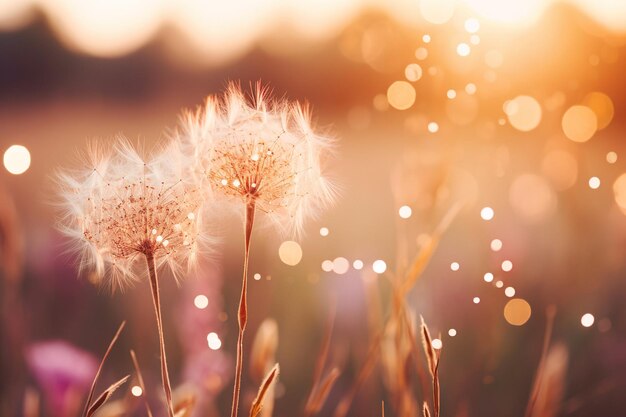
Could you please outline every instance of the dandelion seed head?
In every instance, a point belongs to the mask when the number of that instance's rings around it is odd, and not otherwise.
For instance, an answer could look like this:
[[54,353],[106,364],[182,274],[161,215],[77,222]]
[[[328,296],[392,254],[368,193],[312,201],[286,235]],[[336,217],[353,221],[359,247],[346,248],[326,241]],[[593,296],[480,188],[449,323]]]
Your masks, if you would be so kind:
[[64,214],[60,221],[61,230],[71,238],[80,257],[80,269],[95,272],[98,280],[106,282],[114,289],[123,289],[141,276],[136,270],[145,270],[145,256],[153,256],[158,267],[167,266],[178,279],[185,267],[193,264],[199,251],[199,244],[207,242],[201,231],[200,208],[204,198],[201,187],[182,180],[182,156],[177,155],[174,148],[163,149],[167,156],[158,154],[149,160],[144,160],[126,140],[120,138],[109,152],[93,146],[81,170],[60,172],[57,177]]
[[267,89],[257,86],[254,97],[249,100],[237,84],[231,84],[223,96],[208,98],[204,107],[182,119],[182,141],[190,144],[197,159],[207,187],[220,195],[232,200],[254,205],[278,226],[289,232],[297,234],[302,231],[304,221],[332,202],[334,195],[334,188],[323,174],[322,162],[331,153],[332,139],[313,132],[309,107],[283,100],[274,100],[269,97]]

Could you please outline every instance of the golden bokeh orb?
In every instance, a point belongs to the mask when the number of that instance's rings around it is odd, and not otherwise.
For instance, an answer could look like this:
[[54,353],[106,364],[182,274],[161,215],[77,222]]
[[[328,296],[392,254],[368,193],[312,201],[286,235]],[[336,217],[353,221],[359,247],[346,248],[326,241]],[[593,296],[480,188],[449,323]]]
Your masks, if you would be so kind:
[[509,123],[516,129],[520,131],[527,132],[536,128],[539,124],[542,118],[542,110],[538,101],[533,97],[524,95],[520,95],[505,103],[504,110],[507,116]]
[[530,304],[526,300],[519,298],[514,298],[507,302],[504,308],[504,317],[507,322],[512,325],[517,326],[521,326],[525,324],[530,318],[532,312]]
[[295,266],[301,261],[303,253],[301,247],[297,242],[293,241],[284,241],[279,248],[279,256],[282,262],[290,266]]
[[387,99],[390,105],[396,109],[401,110],[405,110],[409,108],[414,104],[416,97],[416,92],[413,86],[409,82],[405,81],[396,81],[388,88],[387,93]]
[[574,105],[567,110],[563,116],[562,121],[562,129],[567,138],[575,142],[581,143],[590,140],[596,132],[598,128],[598,120],[596,115],[592,109],[586,106],[580,105]]

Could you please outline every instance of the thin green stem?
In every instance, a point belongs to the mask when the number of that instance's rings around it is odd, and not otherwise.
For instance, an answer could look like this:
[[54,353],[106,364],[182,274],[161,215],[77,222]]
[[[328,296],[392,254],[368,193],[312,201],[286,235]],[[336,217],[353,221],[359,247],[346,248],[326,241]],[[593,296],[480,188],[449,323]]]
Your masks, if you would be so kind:
[[233,392],[233,400],[232,404],[231,417],[237,417],[239,403],[239,399],[241,387],[241,381],[243,366],[243,337],[247,322],[247,284],[248,266],[250,246],[250,240],[253,227],[255,211],[255,202],[252,200],[246,204],[245,224],[244,228],[245,238],[244,262],[241,293],[238,311],[238,320],[239,328],[237,344],[237,353],[235,373],[235,378]]
[[168,372],[163,329],[159,291],[158,279],[157,278],[155,261],[154,257],[151,253],[145,254],[146,258],[150,281],[151,286],[153,303],[156,317],[157,327],[159,338],[160,354],[161,368],[162,382],[165,395],[168,412],[169,417],[173,417],[174,415],[172,400],[172,391]]

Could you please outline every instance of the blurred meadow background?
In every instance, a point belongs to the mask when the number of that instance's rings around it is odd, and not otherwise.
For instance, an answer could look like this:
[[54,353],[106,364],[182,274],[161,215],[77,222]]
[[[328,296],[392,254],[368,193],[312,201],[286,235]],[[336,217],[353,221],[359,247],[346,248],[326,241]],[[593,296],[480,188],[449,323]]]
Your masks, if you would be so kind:
[[[395,353],[376,337],[391,306],[390,274],[404,270],[450,211],[460,206],[426,267],[405,298],[415,321],[421,314],[441,349],[441,416],[626,416],[626,154],[626,45],[626,2],[615,0],[183,0],[0,0],[0,232],[1,350],[0,413],[4,416],[78,416],[100,359],[121,320],[128,322],[100,377],[105,387],[125,374],[133,375],[112,401],[99,415],[146,415],[140,397],[146,396],[158,416],[162,413],[157,339],[146,284],[112,295],[80,276],[56,224],[54,171],[70,164],[92,138],[112,141],[121,133],[147,151],[175,132],[182,109],[196,109],[208,94],[221,93],[229,81],[240,81],[244,88],[260,79],[277,96],[310,102],[318,129],[337,138],[337,153],[328,170],[340,193],[334,206],[306,225],[306,233],[297,239],[259,229],[253,234],[249,281],[249,319],[242,398],[244,416],[260,384],[259,376],[252,374],[256,334],[265,318],[274,318],[278,334],[275,356],[281,367],[273,413],[276,417],[303,414],[329,322],[333,322],[325,369],[336,367],[340,372],[318,414],[330,417],[354,385],[373,345],[381,344],[370,374],[356,392],[348,416],[380,416],[383,400],[386,416],[421,416],[421,406],[402,408],[393,378]],[[241,220],[234,215],[211,227],[220,244],[198,271],[178,285],[166,275],[160,279],[171,380],[179,395],[194,392],[193,416],[227,416],[231,399],[242,257]],[[128,350],[136,351],[148,392],[131,391],[137,384]],[[556,311],[549,353],[540,366],[549,311]],[[526,413],[538,368],[545,380],[535,407]],[[422,357],[401,362],[409,369]],[[415,389],[419,404],[427,397]]]

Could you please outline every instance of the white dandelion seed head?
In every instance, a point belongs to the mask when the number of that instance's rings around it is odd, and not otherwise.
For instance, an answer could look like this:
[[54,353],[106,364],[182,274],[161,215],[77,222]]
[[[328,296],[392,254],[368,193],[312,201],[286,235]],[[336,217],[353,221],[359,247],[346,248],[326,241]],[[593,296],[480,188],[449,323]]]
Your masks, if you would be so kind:
[[246,98],[239,85],[232,83],[222,97],[209,97],[203,107],[193,114],[188,114],[182,118],[182,133],[179,137],[197,159],[198,172],[204,173],[205,187],[211,189],[215,196],[220,195],[243,204],[252,203],[277,226],[287,232],[300,233],[306,219],[313,216],[331,203],[334,198],[335,190],[323,173],[322,163],[331,153],[333,142],[331,138],[315,133],[311,127],[311,115],[307,106],[282,100],[271,100],[267,90],[258,83],[252,99]]
[[149,160],[143,158],[127,140],[120,137],[110,151],[105,151],[102,145],[93,145],[89,151],[81,169],[59,173],[57,177],[63,210],[60,226],[63,232],[72,238],[73,247],[80,255],[80,269],[94,272],[101,281],[109,283],[112,290],[124,288],[144,275],[137,271],[146,271],[146,256],[153,256],[158,267],[168,267],[178,279],[185,269],[195,264],[198,254],[205,249],[209,241],[202,231],[201,207],[205,198],[201,187],[190,180],[186,172],[192,164],[178,150],[177,145],[169,145]]

